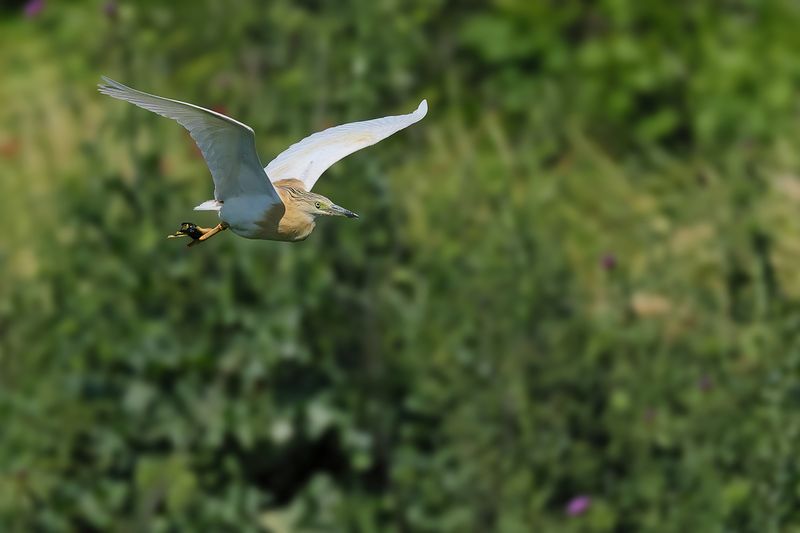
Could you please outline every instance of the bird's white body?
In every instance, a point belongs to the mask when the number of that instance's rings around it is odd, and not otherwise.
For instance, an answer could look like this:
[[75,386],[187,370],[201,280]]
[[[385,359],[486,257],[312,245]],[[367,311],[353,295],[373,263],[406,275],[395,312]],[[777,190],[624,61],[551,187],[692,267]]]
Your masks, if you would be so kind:
[[233,232],[243,237],[253,239],[260,238],[261,227],[258,223],[268,216],[268,212],[276,205],[270,196],[262,195],[256,195],[250,196],[242,195],[227,199],[219,210],[219,218],[228,225]]
[[424,99],[413,113],[345,124],[318,132],[290,146],[263,168],[256,151],[254,133],[248,126],[224,115],[198,106],[145,93],[103,77],[104,83],[99,86],[101,93],[123,100],[177,121],[188,130],[200,149],[212,175],[215,186],[215,198],[197,206],[195,210],[216,210],[225,226],[220,229],[230,228],[236,234],[247,238],[291,241],[304,240],[313,229],[317,214],[332,214],[356,217],[354,213],[333,204],[323,206],[313,199],[327,200],[327,198],[309,193],[319,177],[332,165],[353,152],[376,143],[422,119],[427,114],[427,103]]

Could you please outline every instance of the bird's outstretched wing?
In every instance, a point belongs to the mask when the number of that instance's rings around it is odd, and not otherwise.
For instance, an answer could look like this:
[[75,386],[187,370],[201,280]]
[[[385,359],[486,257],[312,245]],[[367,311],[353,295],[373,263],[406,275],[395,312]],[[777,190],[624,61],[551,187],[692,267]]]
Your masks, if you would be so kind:
[[281,201],[261,166],[256,150],[253,130],[246,125],[216,112],[191,104],[149,94],[131,88],[104,76],[103,83],[98,85],[100,92],[115,98],[127,101],[135,105],[174,120],[187,129],[201,151],[212,175],[215,187],[215,199],[223,201],[228,198],[240,196],[261,195],[270,196],[276,203]]
[[294,178],[301,180],[309,192],[324,172],[335,163],[353,152],[374,144],[422,119],[427,114],[427,103],[424,99],[414,112],[406,115],[392,116],[337,126],[315,133],[292,145],[268,164],[265,170],[271,181]]

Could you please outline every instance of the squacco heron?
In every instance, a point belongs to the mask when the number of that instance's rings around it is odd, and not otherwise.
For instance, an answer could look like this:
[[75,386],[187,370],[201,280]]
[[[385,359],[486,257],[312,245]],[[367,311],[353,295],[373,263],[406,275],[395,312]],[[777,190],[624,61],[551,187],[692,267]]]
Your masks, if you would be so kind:
[[205,228],[186,222],[172,237],[188,236],[192,239],[189,246],[202,242],[227,229],[245,238],[284,241],[302,241],[313,231],[318,217],[324,215],[358,218],[355,213],[337,205],[326,197],[310,191],[320,176],[332,165],[353,152],[374,144],[422,119],[427,114],[427,103],[424,99],[413,113],[345,124],[317,132],[290,146],[263,168],[256,151],[254,132],[249,126],[216,112],[192,104],[148,94],[103,77],[98,89],[101,93],[123,100],[176,121],[187,129],[202,153],[214,181],[214,199],[202,203],[193,209],[217,211],[221,222],[213,228]]

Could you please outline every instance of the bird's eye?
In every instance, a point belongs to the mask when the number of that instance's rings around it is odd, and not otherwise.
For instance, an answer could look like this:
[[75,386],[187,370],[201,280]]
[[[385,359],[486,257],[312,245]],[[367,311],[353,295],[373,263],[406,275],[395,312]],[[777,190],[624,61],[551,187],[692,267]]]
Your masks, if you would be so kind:
[[316,202],[315,203],[315,207],[318,209],[322,208],[321,207],[321,203],[318,201]]

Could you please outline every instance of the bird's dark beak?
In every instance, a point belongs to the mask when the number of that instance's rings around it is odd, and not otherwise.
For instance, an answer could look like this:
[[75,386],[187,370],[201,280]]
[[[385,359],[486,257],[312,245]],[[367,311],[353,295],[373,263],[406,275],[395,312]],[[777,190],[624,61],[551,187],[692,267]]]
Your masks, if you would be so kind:
[[359,218],[359,215],[353,212],[341,207],[337,205],[331,205],[330,210],[332,215],[341,216],[345,216],[349,218]]

